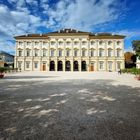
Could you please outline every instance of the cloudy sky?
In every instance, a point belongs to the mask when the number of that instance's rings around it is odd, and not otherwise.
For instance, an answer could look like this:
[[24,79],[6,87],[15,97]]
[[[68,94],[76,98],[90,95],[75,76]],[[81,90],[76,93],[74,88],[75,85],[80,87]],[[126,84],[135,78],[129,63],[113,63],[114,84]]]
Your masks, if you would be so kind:
[[78,29],[83,31],[98,32],[107,32],[121,34],[127,36],[125,42],[125,50],[131,50],[131,41],[135,39],[140,39],[140,15],[139,17],[140,9],[140,1],[138,0],[79,0],[0,0],[0,49],[14,54],[14,48],[15,44],[13,36],[25,34],[30,33],[44,33],[57,30],[63,28],[73,28]]

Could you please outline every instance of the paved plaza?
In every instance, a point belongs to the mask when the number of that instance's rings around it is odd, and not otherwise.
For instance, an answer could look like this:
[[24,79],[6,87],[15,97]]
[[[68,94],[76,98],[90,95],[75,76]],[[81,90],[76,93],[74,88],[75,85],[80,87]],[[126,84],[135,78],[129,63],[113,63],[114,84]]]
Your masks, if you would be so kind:
[[18,72],[20,73],[7,74],[4,79],[0,79],[0,140],[140,140],[140,81],[135,80],[133,75],[125,74],[119,75],[115,72]]

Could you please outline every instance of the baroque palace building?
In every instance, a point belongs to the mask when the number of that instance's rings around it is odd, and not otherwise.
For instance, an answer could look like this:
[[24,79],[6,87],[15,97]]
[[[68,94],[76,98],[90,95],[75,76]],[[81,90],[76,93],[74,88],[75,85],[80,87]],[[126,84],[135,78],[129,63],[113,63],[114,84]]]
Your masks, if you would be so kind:
[[119,35],[115,35],[108,33],[102,33],[94,34],[94,33],[78,31],[73,29],[63,29],[58,31],[44,34],[29,34],[15,37],[16,41],[15,67],[22,71],[117,71],[124,68],[124,40],[125,36]]

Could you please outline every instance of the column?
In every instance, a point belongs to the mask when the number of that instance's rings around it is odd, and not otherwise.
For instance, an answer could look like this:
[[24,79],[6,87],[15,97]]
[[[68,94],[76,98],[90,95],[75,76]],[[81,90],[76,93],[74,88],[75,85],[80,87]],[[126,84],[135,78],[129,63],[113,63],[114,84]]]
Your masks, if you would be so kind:
[[53,61],[55,62],[55,71],[59,71],[57,70],[58,68],[58,64],[57,60]]
[[78,68],[81,73],[81,60],[78,61],[78,65],[79,67]]
[[74,69],[73,64],[73,60],[70,61],[71,67],[71,71],[73,71],[73,67]]

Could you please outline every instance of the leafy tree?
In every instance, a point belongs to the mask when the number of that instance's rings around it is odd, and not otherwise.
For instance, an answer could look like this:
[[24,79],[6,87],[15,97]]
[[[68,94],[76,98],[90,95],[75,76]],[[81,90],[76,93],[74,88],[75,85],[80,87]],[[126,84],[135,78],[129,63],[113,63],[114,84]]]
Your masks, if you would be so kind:
[[134,40],[132,43],[133,50],[134,50],[136,54],[139,58],[140,60],[140,40]]

